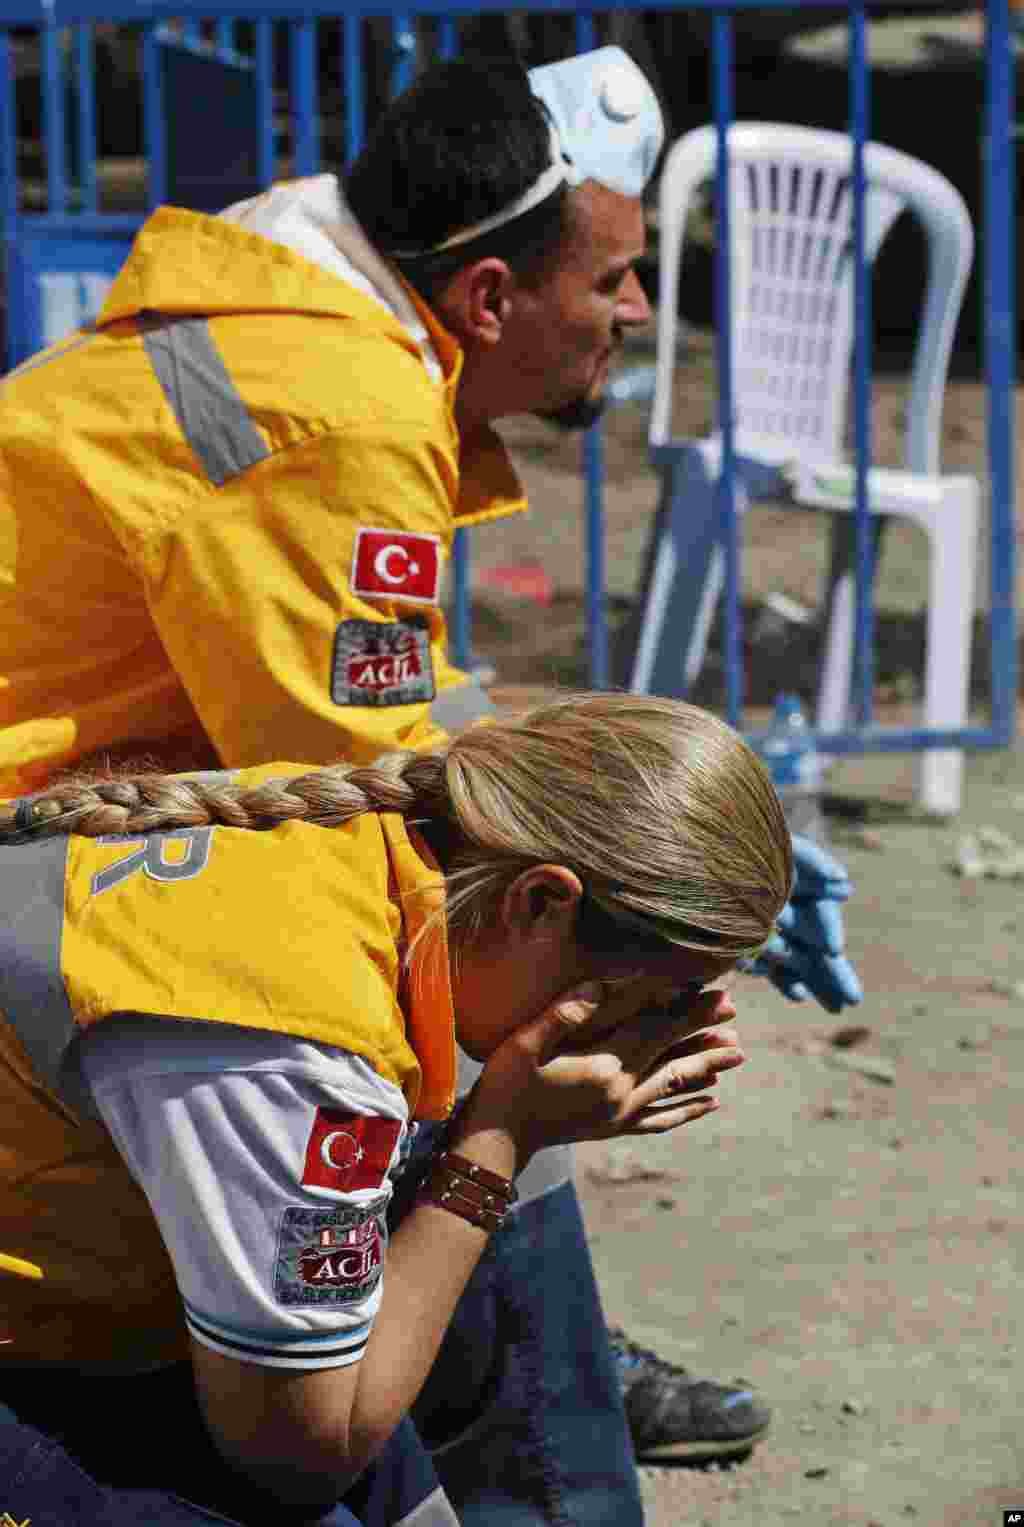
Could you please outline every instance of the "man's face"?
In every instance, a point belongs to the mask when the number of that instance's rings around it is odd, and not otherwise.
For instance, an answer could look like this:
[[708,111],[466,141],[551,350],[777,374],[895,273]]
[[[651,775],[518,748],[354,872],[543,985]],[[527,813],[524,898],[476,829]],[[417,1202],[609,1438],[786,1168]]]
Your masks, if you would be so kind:
[[645,236],[642,202],[589,181],[573,191],[574,232],[558,263],[536,288],[518,287],[513,299],[514,309],[502,338],[502,358],[522,402],[508,412],[532,412],[567,429],[581,428],[593,422],[601,411],[611,363],[627,329],[647,324],[652,313],[633,266],[644,250]]

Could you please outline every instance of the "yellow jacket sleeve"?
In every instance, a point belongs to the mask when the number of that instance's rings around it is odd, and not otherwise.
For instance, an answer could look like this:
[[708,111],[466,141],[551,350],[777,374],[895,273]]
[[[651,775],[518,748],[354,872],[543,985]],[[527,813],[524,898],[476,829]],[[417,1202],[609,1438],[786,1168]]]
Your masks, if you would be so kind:
[[385,425],[381,430],[331,431],[271,455],[189,509],[147,550],[144,574],[151,614],[170,659],[223,763],[238,768],[283,755],[315,761],[366,762],[391,748],[434,748],[445,741],[441,721],[457,725],[473,718],[470,691],[485,699],[447,659],[445,620],[439,601],[440,576],[449,553],[456,482],[454,459],[427,434],[399,440]]

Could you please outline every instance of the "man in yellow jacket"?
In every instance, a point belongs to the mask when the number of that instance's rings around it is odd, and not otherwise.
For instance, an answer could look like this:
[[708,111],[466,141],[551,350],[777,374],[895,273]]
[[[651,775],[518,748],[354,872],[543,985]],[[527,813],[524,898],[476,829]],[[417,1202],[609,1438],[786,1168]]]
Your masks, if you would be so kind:
[[56,768],[113,747],[248,765],[282,750],[310,759],[365,761],[392,746],[423,747],[441,739],[438,725],[474,712],[443,704],[448,690],[467,681],[447,661],[441,601],[442,575],[455,529],[526,508],[523,491],[487,420],[460,421],[458,389],[470,355],[373,249],[341,200],[335,178],[327,176],[280,187],[217,218],[163,207],[145,224],[94,328],[28,361],[6,385],[0,410],[0,657],[5,683],[0,702],[0,784],[9,795],[39,783]]
[[[660,112],[649,83],[621,49],[604,49],[524,74],[517,66],[457,60],[426,75],[383,118],[348,180],[346,201],[333,175],[279,186],[214,218],[163,207],[144,225],[95,325],[22,364],[0,397],[0,795],[23,794],[85,759],[152,756],[164,768],[255,765],[275,756],[364,762],[395,746],[424,749],[491,710],[485,694],[448,661],[441,584],[455,529],[525,509],[521,486],[491,423],[502,416],[535,411],[571,427],[597,416],[611,360],[627,328],[648,322],[649,308],[633,267],[645,244],[641,195],[663,142]],[[463,1394],[453,1410],[450,1366],[440,1364],[416,1411],[464,1522],[540,1523],[568,1510],[584,1527],[640,1522],[640,1506],[613,1365],[601,1329],[578,1213],[563,1156],[521,1191],[518,1265],[506,1240],[504,1277],[523,1286],[537,1257],[548,1266],[546,1330],[575,1370],[571,1387],[561,1382],[550,1352],[529,1385],[502,1390],[503,1359],[449,1342]],[[631,1347],[619,1348],[637,1451],[654,1456],[741,1452],[766,1429],[767,1413],[748,1390],[700,1383]],[[476,1296],[489,1309],[497,1353],[513,1339],[497,1320],[499,1273],[487,1272]],[[480,1480],[481,1446],[495,1465],[491,1480]],[[452,1415],[465,1429],[464,1443],[449,1435]]]

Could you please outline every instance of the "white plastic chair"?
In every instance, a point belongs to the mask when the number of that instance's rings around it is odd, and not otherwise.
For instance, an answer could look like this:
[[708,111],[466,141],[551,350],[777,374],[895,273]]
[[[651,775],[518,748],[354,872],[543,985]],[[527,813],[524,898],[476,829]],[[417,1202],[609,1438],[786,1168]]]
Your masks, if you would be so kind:
[[[735,450],[753,466],[782,469],[796,507],[853,510],[856,473],[843,457],[853,342],[853,142],[847,135],[781,124],[740,122],[729,128],[732,339]],[[869,266],[898,215],[906,209],[920,221],[928,243],[928,275],[909,388],[904,470],[872,468],[867,478],[871,514],[905,514],[924,526],[931,544],[923,716],[928,728],[956,729],[966,724],[980,487],[973,477],[939,475],[941,410],[953,335],[973,254],[973,233],[966,206],[956,189],[934,169],[896,150],[872,142],[865,145],[865,252]],[[682,451],[698,451],[707,479],[716,480],[722,459],[720,433],[695,442],[672,436],[671,405],[677,346],[677,292],[687,218],[697,189],[715,173],[718,135],[710,125],[681,137],[667,156],[660,183],[660,271],[656,377],[650,431],[653,460],[666,468]],[[817,726],[824,733],[847,725],[851,686],[855,597],[853,571],[853,519],[834,529],[829,626],[818,697]],[[705,537],[706,553],[672,570],[697,612],[682,664],[687,684],[698,674],[723,577],[722,547]],[[920,764],[919,800],[927,810],[948,815],[960,807],[962,753],[927,749]],[[640,638],[630,688],[641,691],[649,681],[652,653]],[[737,507],[747,503],[750,473],[737,471]]]

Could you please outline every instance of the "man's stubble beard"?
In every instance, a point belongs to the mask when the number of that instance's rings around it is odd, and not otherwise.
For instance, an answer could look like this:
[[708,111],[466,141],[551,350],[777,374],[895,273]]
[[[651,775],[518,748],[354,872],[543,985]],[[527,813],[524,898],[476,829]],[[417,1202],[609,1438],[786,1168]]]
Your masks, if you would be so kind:
[[535,410],[535,416],[565,432],[577,431],[587,429],[601,417],[607,406],[607,399],[603,397],[593,400],[582,397],[553,410]]

